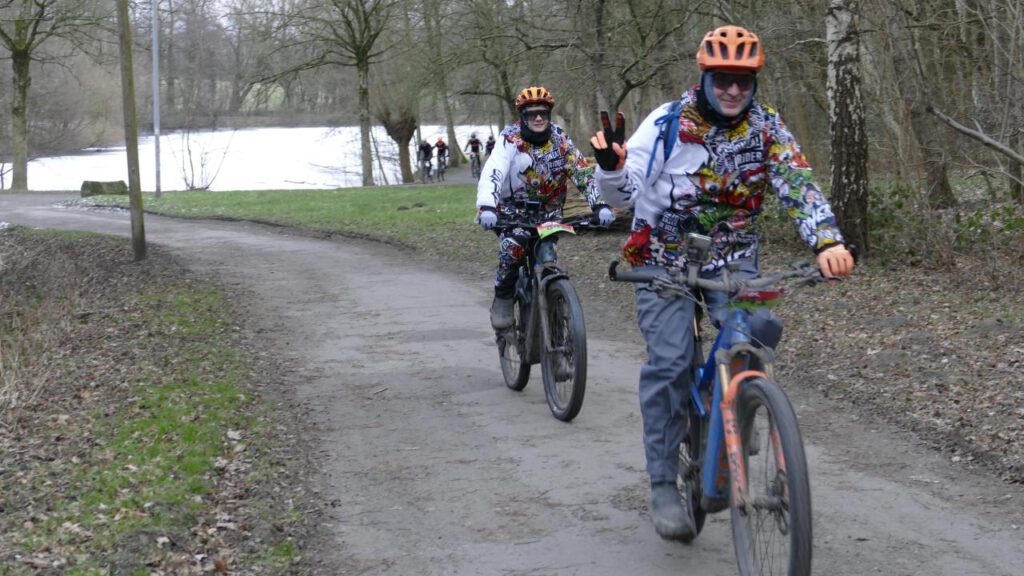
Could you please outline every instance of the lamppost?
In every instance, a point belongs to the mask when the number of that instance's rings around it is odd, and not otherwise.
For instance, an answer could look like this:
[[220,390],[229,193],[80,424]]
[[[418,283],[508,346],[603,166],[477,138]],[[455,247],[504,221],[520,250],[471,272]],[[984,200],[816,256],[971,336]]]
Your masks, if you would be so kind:
[[161,194],[160,148],[160,87],[159,64],[159,29],[158,6],[159,0],[152,0],[152,88],[153,110],[153,133],[155,153],[155,197],[159,198]]

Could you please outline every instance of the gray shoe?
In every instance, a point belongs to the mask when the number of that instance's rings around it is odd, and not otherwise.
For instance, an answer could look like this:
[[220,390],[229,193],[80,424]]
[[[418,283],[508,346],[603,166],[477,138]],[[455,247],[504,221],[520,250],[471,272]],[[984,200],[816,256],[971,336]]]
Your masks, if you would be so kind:
[[496,296],[493,301],[490,310],[490,320],[493,328],[497,330],[506,329],[512,326],[514,322],[513,311],[513,298],[500,298]]
[[656,531],[662,538],[675,540],[692,539],[695,535],[694,522],[681,501],[680,494],[676,486],[670,483],[652,485],[651,500],[651,511]]

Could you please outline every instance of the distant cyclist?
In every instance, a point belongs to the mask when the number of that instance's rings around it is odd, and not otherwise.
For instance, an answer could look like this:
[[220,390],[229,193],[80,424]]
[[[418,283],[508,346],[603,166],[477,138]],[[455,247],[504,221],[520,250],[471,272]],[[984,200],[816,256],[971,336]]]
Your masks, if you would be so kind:
[[466,149],[469,153],[472,173],[474,177],[479,177],[481,168],[481,152],[482,144],[474,131],[467,143]]
[[418,153],[418,159],[420,163],[421,171],[421,181],[425,182],[427,179],[431,179],[431,175],[432,167],[431,162],[433,155],[433,147],[425,138],[419,146]]
[[486,156],[488,157],[491,155],[496,143],[494,136],[490,135],[486,143],[485,152]]
[[437,160],[437,175],[439,180],[443,182],[448,158],[448,145],[444,142],[443,137],[438,137],[436,144],[433,146],[436,150]]

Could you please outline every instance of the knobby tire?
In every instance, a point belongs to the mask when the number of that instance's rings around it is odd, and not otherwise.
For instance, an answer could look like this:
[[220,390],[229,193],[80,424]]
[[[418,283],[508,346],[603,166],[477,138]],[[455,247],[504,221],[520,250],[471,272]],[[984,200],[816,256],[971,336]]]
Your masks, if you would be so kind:
[[681,497],[688,511],[693,517],[694,532],[692,536],[680,539],[685,543],[690,543],[700,534],[705,523],[707,512],[701,507],[702,487],[701,465],[706,447],[708,420],[702,419],[695,409],[690,408],[690,422],[687,434],[680,446],[679,476],[677,482]]
[[[807,462],[795,412],[785,393],[777,383],[762,378],[744,380],[737,402],[737,422],[741,436],[750,503],[747,514],[734,505],[731,509],[733,539],[740,576],[808,576],[811,572],[812,541],[811,506]],[[771,429],[775,431],[778,449],[773,448]]]
[[525,311],[522,307],[522,303],[518,296],[514,299],[514,323],[512,327],[502,331],[498,335],[498,346],[501,369],[507,387],[515,391],[522,391],[526,386],[529,379],[531,366],[525,359]]
[[567,423],[577,416],[582,406],[586,386],[587,366],[586,333],[581,304],[573,286],[567,278],[560,278],[550,283],[547,288],[548,318],[551,341],[547,344],[558,351],[549,354],[546,346],[541,348],[541,365],[546,398],[553,417]]

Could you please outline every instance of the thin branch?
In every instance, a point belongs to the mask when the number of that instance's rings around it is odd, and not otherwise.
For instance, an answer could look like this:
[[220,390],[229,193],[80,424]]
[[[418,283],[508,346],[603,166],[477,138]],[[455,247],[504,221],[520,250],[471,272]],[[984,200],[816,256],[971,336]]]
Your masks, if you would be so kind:
[[1003,154],[1019,163],[1024,164],[1024,157],[1006,145],[977,130],[974,130],[959,123],[944,114],[929,104],[926,108],[926,110],[937,117],[955,130],[975,139],[984,145]]

